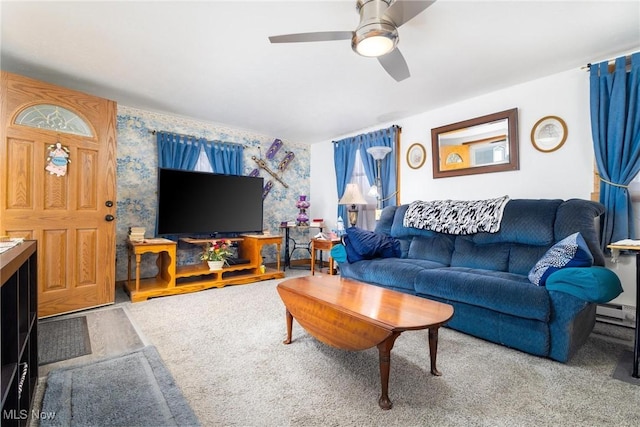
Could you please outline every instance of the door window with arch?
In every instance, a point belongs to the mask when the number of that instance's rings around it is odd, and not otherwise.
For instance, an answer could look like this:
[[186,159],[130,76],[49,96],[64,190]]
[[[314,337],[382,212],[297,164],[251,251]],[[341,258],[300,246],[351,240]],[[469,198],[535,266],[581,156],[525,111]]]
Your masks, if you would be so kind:
[[36,128],[83,136],[93,137],[94,135],[90,127],[85,120],[75,113],[61,106],[49,104],[38,104],[26,108],[18,114],[14,122],[16,124]]

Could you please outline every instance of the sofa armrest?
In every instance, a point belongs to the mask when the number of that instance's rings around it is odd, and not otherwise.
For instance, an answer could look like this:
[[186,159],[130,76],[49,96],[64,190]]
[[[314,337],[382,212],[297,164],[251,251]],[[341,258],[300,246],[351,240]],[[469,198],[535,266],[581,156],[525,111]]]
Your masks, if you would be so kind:
[[547,280],[546,285],[547,290],[566,293],[587,301],[597,303],[605,303],[615,298],[623,292],[620,280],[614,272],[604,267],[596,266],[590,267],[573,267],[561,269],[551,274]]

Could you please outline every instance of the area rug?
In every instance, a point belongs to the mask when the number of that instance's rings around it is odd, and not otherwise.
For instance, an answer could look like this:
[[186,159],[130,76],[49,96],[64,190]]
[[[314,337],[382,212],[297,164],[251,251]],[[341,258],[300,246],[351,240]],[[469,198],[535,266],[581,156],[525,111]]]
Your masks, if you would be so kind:
[[148,346],[140,350],[81,366],[54,370],[48,375],[41,412],[45,414],[55,414],[55,416],[40,420],[40,426],[86,426],[90,425],[111,426],[184,426],[200,425],[192,410],[153,346]]
[[[211,426],[301,427],[318,426],[480,426],[484,427],[599,426],[637,426],[640,419],[640,387],[612,378],[619,356],[628,347],[593,335],[567,364],[534,356],[475,338],[447,328],[440,328],[437,365],[443,376],[431,376],[429,369],[428,330],[402,333],[392,349],[389,393],[394,408],[387,412],[379,408],[380,384],[378,349],[350,352],[332,348],[314,339],[294,321],[292,343],[285,346],[286,328],[285,308],[275,288],[279,280],[274,280],[148,300],[128,306],[132,321],[157,349],[200,420]],[[287,270],[287,276],[297,274]]]
[[41,321],[38,325],[38,344],[39,364],[43,365],[86,355],[92,352],[86,315],[58,320]]

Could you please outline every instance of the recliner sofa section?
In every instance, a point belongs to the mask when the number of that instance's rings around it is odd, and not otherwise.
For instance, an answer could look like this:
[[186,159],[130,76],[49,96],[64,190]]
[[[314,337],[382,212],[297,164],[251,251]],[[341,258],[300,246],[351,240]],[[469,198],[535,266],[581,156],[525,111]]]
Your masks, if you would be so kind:
[[[604,258],[594,220],[604,213],[604,207],[598,203],[581,199],[561,200],[512,199],[504,205],[499,231],[492,233],[483,232],[467,235],[455,235],[403,226],[403,221],[409,205],[385,208],[375,230],[375,235],[392,238],[397,252],[383,251],[355,262],[339,261],[341,276],[450,304],[456,311],[447,325],[451,328],[522,351],[564,362],[568,361],[584,342],[594,327],[596,303],[612,299],[623,290],[615,273],[604,267]],[[535,285],[529,278],[530,270],[557,244],[575,233],[580,233],[594,261],[587,266],[560,269],[550,275],[545,286]],[[347,247],[358,238],[356,230],[348,229],[344,241]]]

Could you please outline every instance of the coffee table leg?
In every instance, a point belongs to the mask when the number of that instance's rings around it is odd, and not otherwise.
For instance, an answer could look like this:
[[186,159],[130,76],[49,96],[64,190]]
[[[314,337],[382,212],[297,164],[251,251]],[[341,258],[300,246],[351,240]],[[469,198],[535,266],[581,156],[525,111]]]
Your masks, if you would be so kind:
[[443,375],[437,370],[436,363],[437,353],[438,335],[439,327],[435,327],[433,328],[429,328],[429,334],[428,332],[429,341],[430,359],[431,367],[431,371],[432,375],[439,376]]
[[286,310],[286,316],[287,334],[287,338],[282,342],[285,344],[289,344],[291,343],[292,331],[292,325],[293,317],[289,311],[290,310]]
[[379,361],[381,380],[381,396],[379,399],[379,406],[384,410],[388,410],[392,408],[392,403],[388,396],[388,388],[390,368],[390,354],[395,341],[400,334],[401,333],[394,333],[377,346],[379,351]]

